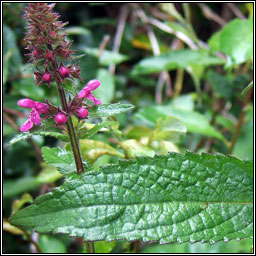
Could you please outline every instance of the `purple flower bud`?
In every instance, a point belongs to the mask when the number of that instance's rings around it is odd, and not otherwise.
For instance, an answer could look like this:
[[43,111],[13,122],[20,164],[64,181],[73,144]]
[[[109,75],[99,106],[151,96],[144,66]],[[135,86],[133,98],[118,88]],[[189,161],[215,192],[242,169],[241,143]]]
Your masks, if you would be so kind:
[[50,73],[44,73],[42,76],[42,80],[47,83],[49,84],[49,83],[51,79],[51,77]]
[[47,52],[45,53],[45,57],[47,60],[51,60],[53,58],[53,54],[51,52]]
[[56,124],[62,124],[66,123],[66,116],[62,113],[58,113],[55,117],[54,119]]
[[23,108],[34,108],[35,106],[35,102],[30,99],[25,98],[20,100],[17,102],[17,105]]
[[52,38],[53,37],[55,36],[55,33],[56,32],[53,31],[49,32],[49,34]]
[[60,66],[59,70],[59,74],[60,74],[62,78],[64,78],[68,77],[70,73],[69,69],[64,66]]
[[33,50],[32,53],[34,57],[37,57],[38,56],[38,52],[35,50]]
[[87,97],[90,92],[91,91],[96,89],[100,84],[101,83],[97,80],[90,80],[86,85],[79,93],[77,97],[80,98],[87,98]]
[[87,109],[81,107],[77,109],[77,115],[80,119],[84,119],[88,117],[88,113]]

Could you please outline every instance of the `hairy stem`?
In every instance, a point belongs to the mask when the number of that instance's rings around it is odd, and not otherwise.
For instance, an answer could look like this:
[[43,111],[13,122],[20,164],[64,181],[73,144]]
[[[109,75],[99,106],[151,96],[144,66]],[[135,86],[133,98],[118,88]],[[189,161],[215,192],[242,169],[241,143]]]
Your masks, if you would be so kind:
[[242,105],[242,109],[238,118],[238,120],[235,126],[235,130],[232,137],[230,145],[228,152],[230,154],[231,154],[234,147],[239,134],[241,128],[244,122],[245,108],[245,106],[249,103],[252,93],[252,87],[247,93],[243,101]]
[[[80,174],[84,172],[80,150],[78,140],[76,136],[71,116],[70,115],[67,119],[67,129],[70,141],[71,146],[73,153],[76,165],[77,170],[77,174]],[[67,114],[68,112],[68,108],[64,90],[61,86],[58,85],[58,92],[60,100],[63,109]]]

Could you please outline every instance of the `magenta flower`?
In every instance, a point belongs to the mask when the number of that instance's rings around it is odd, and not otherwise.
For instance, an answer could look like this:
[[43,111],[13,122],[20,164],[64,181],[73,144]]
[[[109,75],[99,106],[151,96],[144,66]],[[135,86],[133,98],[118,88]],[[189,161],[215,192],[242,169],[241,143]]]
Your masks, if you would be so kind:
[[48,107],[46,104],[28,99],[24,98],[26,99],[22,99],[17,102],[18,106],[25,108],[30,108],[32,109],[30,113],[27,121],[21,125],[20,130],[22,132],[26,132],[32,128],[34,124],[35,125],[39,125],[41,124],[40,117],[40,113],[47,113]]
[[58,113],[55,117],[54,119],[56,124],[62,124],[66,123],[66,116],[62,113]]
[[92,95],[91,91],[97,89],[100,84],[101,83],[97,80],[90,80],[82,90],[81,90],[77,96],[79,98],[86,98],[93,102],[95,104],[93,105],[98,105],[102,103]]
[[81,107],[77,109],[77,115],[79,118],[80,119],[84,119],[88,117],[88,113],[87,109]]

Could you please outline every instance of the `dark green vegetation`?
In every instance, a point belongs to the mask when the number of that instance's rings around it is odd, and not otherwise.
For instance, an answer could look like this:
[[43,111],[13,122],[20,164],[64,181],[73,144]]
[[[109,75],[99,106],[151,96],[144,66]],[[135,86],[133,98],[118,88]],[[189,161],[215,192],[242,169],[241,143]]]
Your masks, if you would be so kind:
[[[97,78],[102,84],[92,94],[104,104],[90,109],[88,123],[73,120],[79,139],[85,174],[77,175],[67,134],[54,126],[53,120],[44,122],[29,133],[18,133],[19,127],[26,119],[27,111],[17,106],[17,101],[23,97],[42,102],[45,98],[59,106],[55,84],[50,86],[35,86],[31,67],[26,63],[24,33],[25,22],[22,18],[24,3],[3,4],[3,52],[4,56],[3,79],[3,140],[4,144],[3,153],[3,214],[4,218],[3,249],[5,253],[27,253],[31,251],[73,253],[86,252],[85,240],[106,240],[94,242],[95,252],[196,253],[249,253],[252,245],[252,204],[253,108],[251,96],[253,88],[252,73],[253,33],[252,4],[227,4],[223,3],[201,4],[118,4],[58,3],[54,9],[61,15],[60,20],[70,22],[65,28],[69,40],[73,40],[72,49],[76,49],[78,55],[86,55],[80,59],[81,76],[85,83],[76,80],[76,88],[79,92],[88,80]],[[70,82],[66,82],[64,86],[66,93],[76,94]]]

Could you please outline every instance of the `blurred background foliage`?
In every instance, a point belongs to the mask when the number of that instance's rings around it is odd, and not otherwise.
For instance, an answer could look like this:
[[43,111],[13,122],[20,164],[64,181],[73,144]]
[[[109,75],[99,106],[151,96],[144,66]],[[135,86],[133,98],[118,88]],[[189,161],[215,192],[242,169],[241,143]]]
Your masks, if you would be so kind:
[[[253,119],[252,88],[240,95],[253,78],[252,52],[253,24],[253,3],[199,3],[63,3],[58,3],[55,8],[56,12],[60,13],[62,21],[70,21],[65,28],[68,40],[73,40],[72,48],[77,50],[77,54],[86,54],[80,59],[81,77],[85,82],[95,78],[101,81],[101,85],[93,95],[104,103],[118,102],[135,104],[136,108],[132,112],[121,114],[106,121],[97,134],[93,133],[91,139],[81,141],[83,157],[89,161],[95,170],[104,164],[116,162],[121,158],[132,158],[141,155],[165,154],[169,151],[182,152],[187,151],[232,154],[242,159],[253,160]],[[40,146],[62,146],[55,138],[35,136],[25,141],[6,147],[6,143],[18,132],[19,127],[25,120],[26,113],[18,107],[16,102],[21,98],[30,98],[37,101],[42,101],[46,98],[54,104],[59,104],[55,87],[35,86],[31,69],[26,63],[24,34],[23,3],[3,3],[3,10],[3,153],[3,218],[3,253],[27,253],[35,251],[34,240],[42,253],[87,252],[81,240],[61,235],[36,234],[31,230],[21,230],[9,224],[8,217],[20,208],[31,203],[33,198],[50,190],[64,181],[55,168],[41,162]],[[245,239],[241,241],[219,242],[214,245],[202,244],[140,244],[140,253],[249,253],[253,240]],[[107,243],[102,241],[95,243],[96,252],[134,252],[136,246],[122,241]],[[79,91],[85,84],[77,81],[76,87]],[[88,129],[93,127],[93,123],[85,125]],[[66,84],[66,89],[70,92],[70,85]]]

